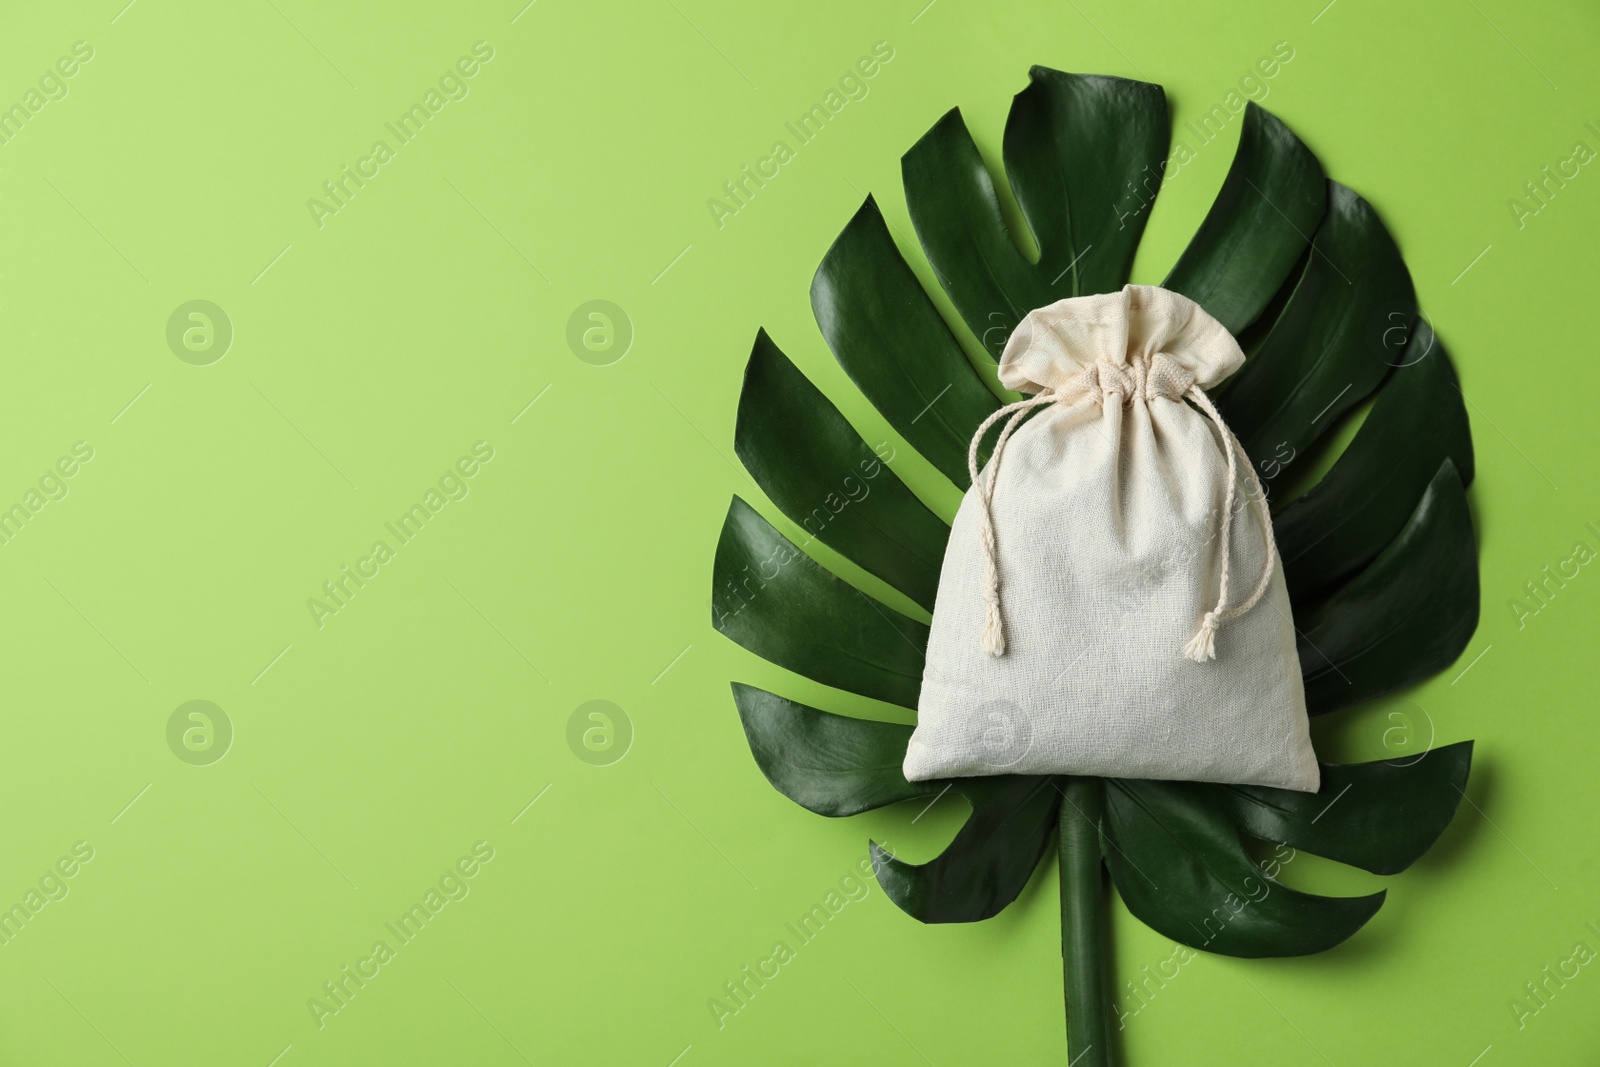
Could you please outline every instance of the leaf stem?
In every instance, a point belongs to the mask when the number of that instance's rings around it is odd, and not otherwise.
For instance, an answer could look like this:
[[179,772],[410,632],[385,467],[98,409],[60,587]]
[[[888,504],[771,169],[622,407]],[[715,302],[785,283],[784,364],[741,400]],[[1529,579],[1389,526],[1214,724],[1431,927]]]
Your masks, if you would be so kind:
[[1059,818],[1059,848],[1063,969],[1069,1067],[1111,1067],[1112,1053],[1108,1023],[1108,998],[1103,921],[1102,862],[1098,828],[1102,805],[1101,783],[1097,778],[1067,777]]

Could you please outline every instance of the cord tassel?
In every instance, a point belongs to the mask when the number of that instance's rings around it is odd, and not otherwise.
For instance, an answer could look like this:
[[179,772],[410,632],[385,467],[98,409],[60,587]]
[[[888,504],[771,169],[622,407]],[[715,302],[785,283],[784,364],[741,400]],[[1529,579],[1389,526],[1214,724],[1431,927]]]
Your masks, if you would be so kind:
[[1187,658],[1197,663],[1209,661],[1215,659],[1215,647],[1214,640],[1218,619],[1217,612],[1207,612],[1197,633],[1193,636],[1184,649],[1184,653]]

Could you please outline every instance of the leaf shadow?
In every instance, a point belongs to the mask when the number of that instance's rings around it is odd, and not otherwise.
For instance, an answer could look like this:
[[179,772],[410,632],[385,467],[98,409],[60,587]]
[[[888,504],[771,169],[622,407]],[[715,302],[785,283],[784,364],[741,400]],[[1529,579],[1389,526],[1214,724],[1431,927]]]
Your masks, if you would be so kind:
[[1467,782],[1467,788],[1457,812],[1434,845],[1409,870],[1443,877],[1444,869],[1464,861],[1464,852],[1477,846],[1484,834],[1494,830],[1489,824],[1488,810],[1492,807],[1498,772],[1492,762],[1482,759],[1479,746],[1474,746],[1471,770]]
[[1476,493],[1469,486],[1465,494],[1468,511],[1471,522],[1476,547],[1481,561],[1486,543],[1486,532],[1488,528],[1485,517],[1479,505]]
[[[1406,957],[1416,949],[1405,942],[1412,936],[1426,937],[1424,918],[1435,906],[1433,887],[1447,884],[1470,850],[1481,849],[1485,834],[1494,832],[1485,813],[1490,806],[1496,775],[1475,760],[1468,784],[1468,796],[1464,796],[1455,816],[1432,847],[1408,869],[1384,879],[1384,886],[1389,892],[1373,923],[1325,954],[1319,965],[1344,974],[1344,980],[1357,981],[1365,969],[1387,960]],[[1381,933],[1371,927],[1381,923],[1384,929]]]

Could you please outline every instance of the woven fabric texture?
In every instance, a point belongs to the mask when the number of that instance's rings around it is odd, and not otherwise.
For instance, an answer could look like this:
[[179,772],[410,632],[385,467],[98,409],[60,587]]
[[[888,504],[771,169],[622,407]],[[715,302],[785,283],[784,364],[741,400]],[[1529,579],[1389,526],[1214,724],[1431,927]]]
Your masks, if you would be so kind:
[[981,534],[984,475],[967,494],[952,526],[937,595],[915,730],[903,766],[908,780],[1000,774],[1076,774],[1266,785],[1308,791],[1319,787],[1319,770],[1309,738],[1292,618],[1280,567],[1276,567],[1260,603],[1215,629],[1215,659],[1194,663],[1184,650],[1217,600],[1225,549],[1233,605],[1244,600],[1262,577],[1271,530],[1254,495],[1246,457],[1240,457],[1227,545],[1219,537],[1228,479],[1228,435],[1183,399],[1189,386],[1214,387],[1242,364],[1244,356],[1230,333],[1188,298],[1156,287],[1128,286],[1118,293],[1067,299],[1031,312],[1008,341],[999,369],[1006,387],[1060,399],[1031,413],[1006,443],[988,503],[1004,618],[1004,652],[997,657],[983,648],[989,563]]

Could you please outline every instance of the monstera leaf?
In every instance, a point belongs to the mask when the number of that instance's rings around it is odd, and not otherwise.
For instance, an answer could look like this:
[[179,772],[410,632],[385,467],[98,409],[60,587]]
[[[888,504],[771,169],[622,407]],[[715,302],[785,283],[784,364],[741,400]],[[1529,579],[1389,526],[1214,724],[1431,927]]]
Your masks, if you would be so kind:
[[[1456,660],[1476,627],[1479,598],[1475,540],[1465,493],[1474,472],[1468,416],[1447,354],[1419,315],[1407,267],[1370,203],[1325,176],[1315,155],[1276,117],[1251,103],[1241,117],[1239,149],[1213,206],[1163,284],[1194,299],[1243,339],[1250,358],[1218,392],[1218,405],[1268,482],[1315,448],[1343,414],[1372,397],[1365,421],[1317,485],[1273,511],[1311,714],[1330,713],[1422,680]],[[1085,1067],[1112,1062],[1102,921],[1106,871],[1131,912],[1163,935],[1196,948],[1245,958],[1324,951],[1354,934],[1383,904],[1383,894],[1335,899],[1287,888],[1252,859],[1246,841],[1277,842],[1384,875],[1402,871],[1430,847],[1452,818],[1469,774],[1470,741],[1402,761],[1323,766],[1320,793],[1193,783],[1018,775],[911,784],[900,772],[911,727],[836,714],[738,683],[733,697],[758,767],[778,790],[815,813],[837,818],[953,789],[971,802],[971,817],[942,854],[919,866],[870,845],[878,881],[901,909],[927,924],[988,919],[1015,900],[1052,846],[1059,856],[1069,1062]],[[1164,168],[1169,139],[1167,99],[1159,85],[1035,68],[1013,105],[1001,140],[1005,175],[1039,255],[1025,256],[1006,225],[993,179],[958,110],[950,111],[902,158],[906,203],[927,261],[961,320],[948,322],[901,254],[875,201],[868,197],[824,258],[810,291],[817,323],[843,369],[895,430],[959,488],[967,484],[966,450],[976,425],[1001,404],[971,360],[995,356],[1026,312],[1060,298],[1119,290],[1127,276]],[[930,611],[949,527],[908,488],[764,331],[756,337],[739,406],[735,450],[773,506],[819,541]],[[740,498],[733,499],[714,558],[713,625],[759,657],[834,688],[915,709],[929,627],[830,573]]]

